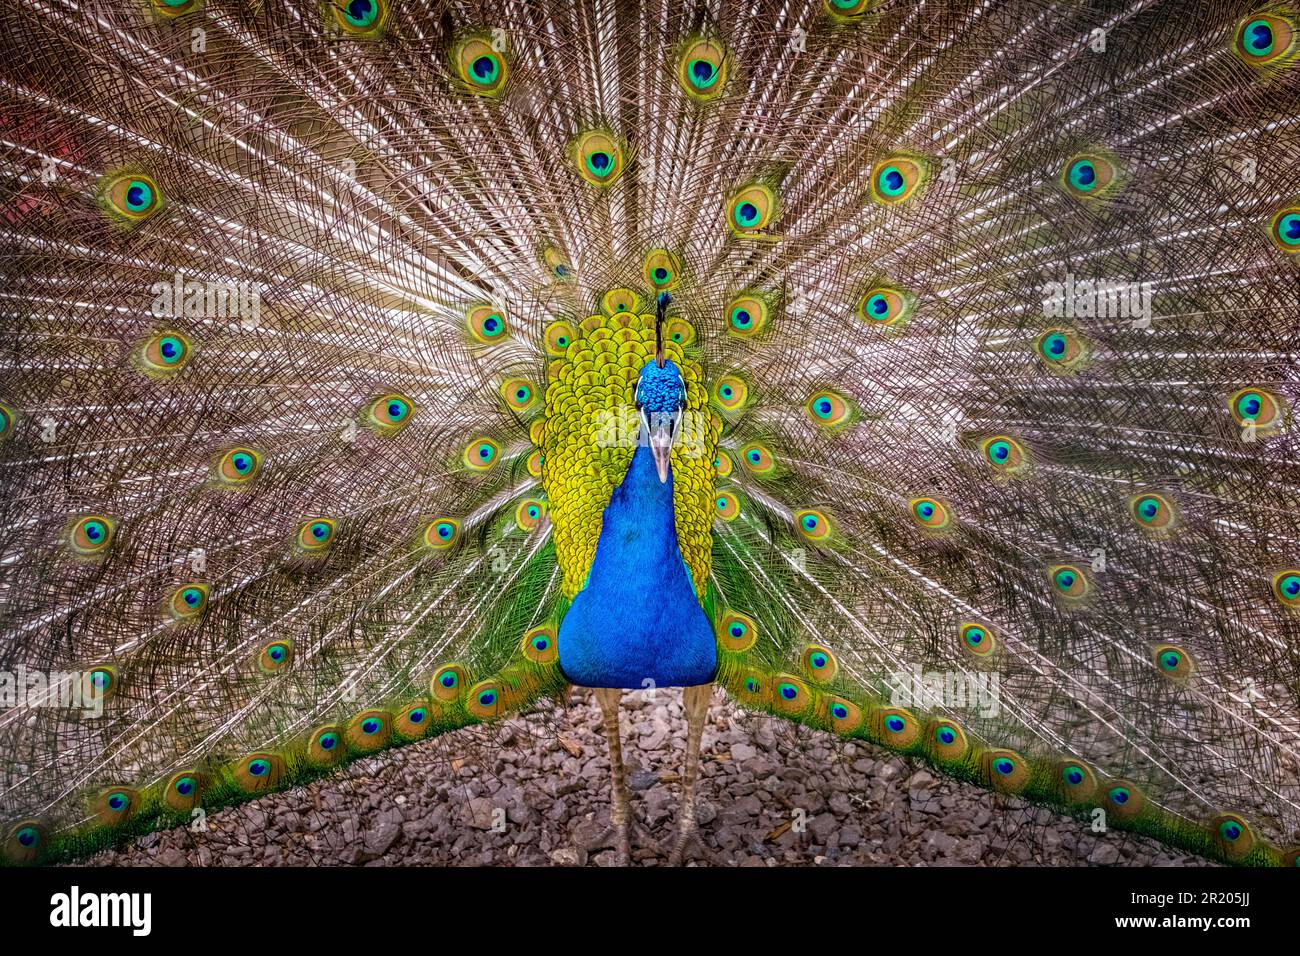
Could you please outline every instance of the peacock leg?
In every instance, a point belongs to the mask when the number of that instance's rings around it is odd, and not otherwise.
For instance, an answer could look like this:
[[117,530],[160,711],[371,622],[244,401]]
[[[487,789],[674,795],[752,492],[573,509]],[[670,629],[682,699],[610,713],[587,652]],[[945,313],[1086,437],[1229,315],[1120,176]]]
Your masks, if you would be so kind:
[[626,780],[626,771],[621,750],[620,717],[622,690],[613,688],[596,688],[595,694],[601,706],[603,717],[603,725],[608,744],[612,779],[611,796],[610,831],[614,837],[618,866],[630,865],[630,831],[632,827],[632,814]]
[[694,844],[700,849],[704,849],[699,837],[695,808],[696,786],[699,773],[700,743],[707,713],[713,692],[713,684],[703,684],[685,688],[683,700],[687,723],[687,736],[683,775],[683,789],[677,829],[678,833],[669,856],[669,866],[676,866],[682,863],[687,849]]

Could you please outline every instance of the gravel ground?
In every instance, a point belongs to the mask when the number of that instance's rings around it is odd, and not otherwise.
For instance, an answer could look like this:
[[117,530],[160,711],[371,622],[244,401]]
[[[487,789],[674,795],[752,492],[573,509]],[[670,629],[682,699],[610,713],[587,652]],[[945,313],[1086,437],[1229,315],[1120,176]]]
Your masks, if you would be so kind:
[[[612,865],[613,850],[593,846],[609,821],[608,763],[598,707],[591,693],[578,691],[568,709],[553,707],[488,728],[472,728],[359,762],[325,780],[210,814],[202,831],[186,828],[155,833],[91,858],[92,865]],[[1213,865],[1143,838],[1114,831],[1095,835],[1084,823],[933,774],[925,765],[864,745],[740,711],[718,694],[704,732],[698,820],[710,858],[694,863],[733,866],[840,865]],[[663,865],[673,830],[685,733],[680,691],[659,691],[653,702],[638,694],[624,698],[624,747],[636,816],[647,833],[633,845],[633,864]]]

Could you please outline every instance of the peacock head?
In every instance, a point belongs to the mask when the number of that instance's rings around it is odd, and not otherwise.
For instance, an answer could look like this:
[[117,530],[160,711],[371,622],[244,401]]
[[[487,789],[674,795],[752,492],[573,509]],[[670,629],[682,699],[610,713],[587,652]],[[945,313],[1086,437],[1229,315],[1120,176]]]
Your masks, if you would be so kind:
[[683,408],[686,400],[686,388],[679,368],[674,362],[666,359],[662,335],[662,327],[667,306],[671,303],[671,296],[665,291],[658,296],[656,306],[656,352],[654,360],[647,362],[640,372],[635,397],[641,423],[640,441],[649,443],[661,483],[666,482],[669,473],[671,449],[679,434]]
[[683,408],[686,400],[686,388],[679,368],[674,362],[665,358],[662,345],[661,330],[663,315],[670,298],[667,293],[662,293],[658,302],[656,329],[657,346],[655,359],[647,362],[640,372],[635,394],[635,400],[641,421],[641,434],[638,440],[649,444],[661,483],[666,481],[669,473],[671,449],[679,434]]

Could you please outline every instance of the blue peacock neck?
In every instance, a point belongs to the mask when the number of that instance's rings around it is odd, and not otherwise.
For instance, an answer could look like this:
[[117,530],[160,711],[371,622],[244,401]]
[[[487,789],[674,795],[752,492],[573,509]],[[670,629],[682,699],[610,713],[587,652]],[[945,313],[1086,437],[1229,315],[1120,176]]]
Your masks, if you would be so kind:
[[716,668],[716,646],[712,628],[702,609],[678,545],[673,502],[673,481],[670,469],[667,480],[660,482],[650,448],[640,443],[623,482],[616,488],[606,509],[594,559],[585,588],[575,598],[560,626],[558,641],[560,666],[568,679],[579,686],[637,688],[645,686],[689,686],[711,682]]

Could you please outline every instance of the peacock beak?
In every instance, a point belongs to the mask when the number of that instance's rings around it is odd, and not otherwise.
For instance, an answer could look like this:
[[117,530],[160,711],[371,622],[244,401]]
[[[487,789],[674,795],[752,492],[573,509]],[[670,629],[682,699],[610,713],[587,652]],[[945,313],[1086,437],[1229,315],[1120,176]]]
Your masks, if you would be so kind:
[[649,435],[649,442],[652,454],[661,483],[665,483],[669,474],[671,449],[675,431],[675,427],[670,424],[657,424],[651,428]]

